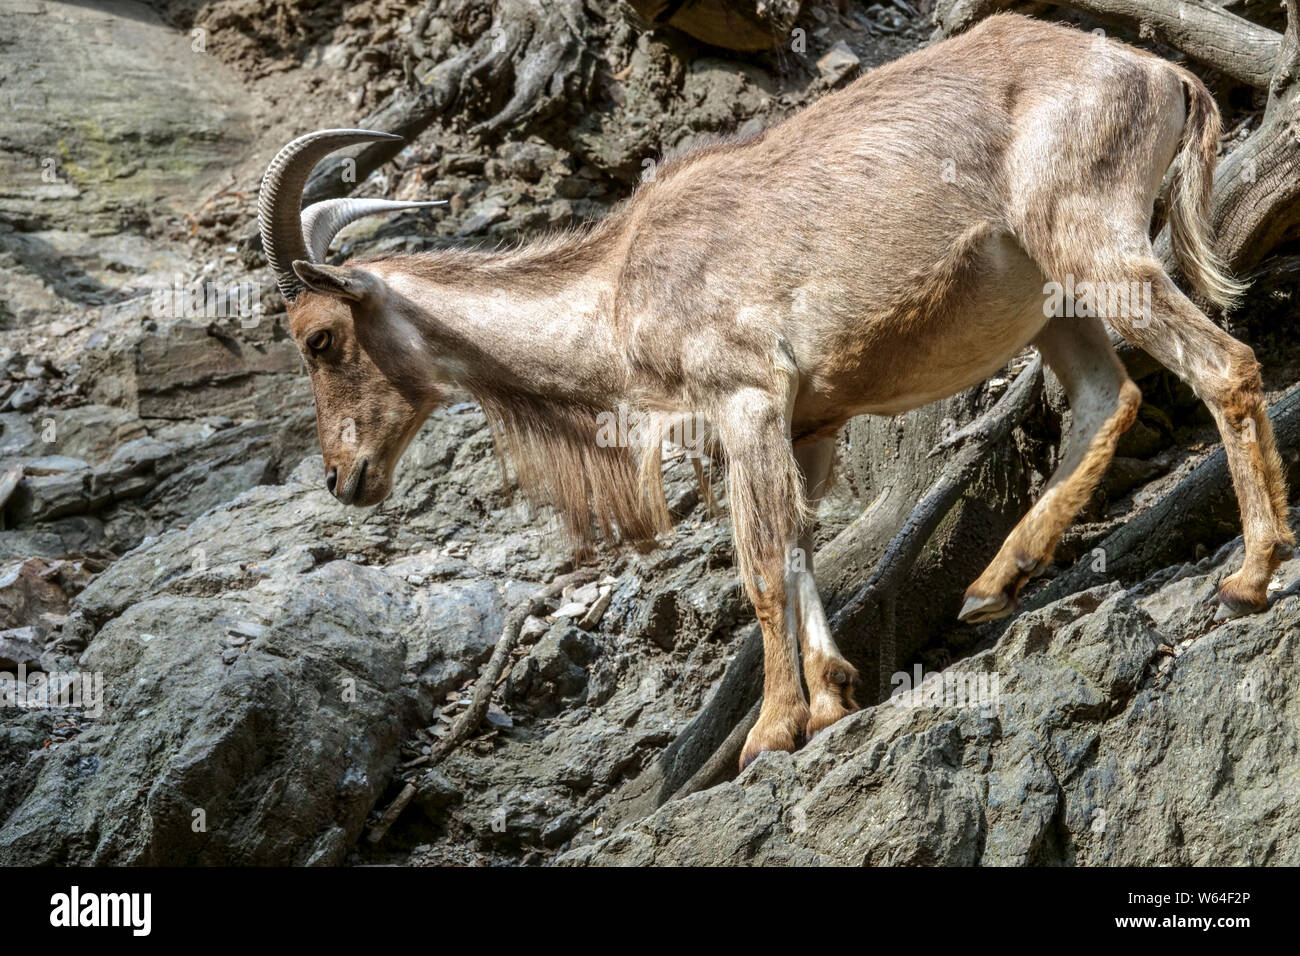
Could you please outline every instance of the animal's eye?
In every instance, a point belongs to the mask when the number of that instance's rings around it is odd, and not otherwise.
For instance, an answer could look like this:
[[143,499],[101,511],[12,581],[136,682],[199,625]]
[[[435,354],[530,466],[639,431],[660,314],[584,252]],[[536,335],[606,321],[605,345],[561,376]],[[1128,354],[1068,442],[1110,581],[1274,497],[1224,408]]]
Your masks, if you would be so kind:
[[325,330],[320,330],[311,334],[306,340],[306,344],[311,351],[316,353],[320,353],[326,350],[331,343],[331,336],[329,332]]

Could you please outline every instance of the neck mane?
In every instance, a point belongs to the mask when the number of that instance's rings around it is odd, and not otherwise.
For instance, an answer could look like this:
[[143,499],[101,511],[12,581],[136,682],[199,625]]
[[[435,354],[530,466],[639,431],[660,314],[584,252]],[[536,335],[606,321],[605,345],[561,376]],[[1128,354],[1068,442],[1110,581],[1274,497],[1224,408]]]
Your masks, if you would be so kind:
[[633,436],[608,426],[628,400],[629,367],[613,313],[623,237],[619,216],[585,229],[562,232],[519,248],[500,251],[445,250],[357,261],[380,272],[412,302],[424,319],[422,332],[433,353],[454,356],[452,377],[474,397],[489,421],[498,453],[512,465],[519,484],[533,502],[554,506],[580,554],[590,553],[598,530],[607,540],[646,544],[670,526],[661,483],[661,443],[656,415],[647,412],[648,425]]

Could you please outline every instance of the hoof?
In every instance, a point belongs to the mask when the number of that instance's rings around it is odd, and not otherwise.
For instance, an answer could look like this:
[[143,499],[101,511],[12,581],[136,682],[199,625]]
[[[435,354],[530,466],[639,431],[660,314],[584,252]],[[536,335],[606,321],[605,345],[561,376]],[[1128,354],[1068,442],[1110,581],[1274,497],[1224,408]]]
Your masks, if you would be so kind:
[[1046,556],[1032,557],[1028,551],[1016,549],[1001,552],[978,579],[966,591],[964,603],[958,615],[959,620],[968,623],[982,623],[1008,616],[1017,609],[1019,593],[1028,581],[1041,575],[1050,564],[1050,551]]
[[1232,619],[1263,610],[1267,605],[1267,598],[1257,599],[1234,590],[1226,580],[1219,590],[1218,595],[1219,605],[1213,619],[1218,622]]
[[773,751],[793,752],[802,741],[809,719],[809,712],[806,707],[795,712],[788,717],[767,719],[762,716],[748,734],[740,759],[739,766],[742,771],[764,752]]
[[1223,620],[1259,611],[1265,608],[1268,602],[1267,575],[1262,573],[1253,573],[1248,575],[1248,569],[1243,568],[1223,579],[1218,590],[1218,599],[1221,606],[1216,615],[1216,620]]
[[807,738],[810,742],[818,733],[833,725],[841,719],[855,712],[859,709],[850,696],[847,702],[827,696],[813,701],[807,732]]
[[1017,601],[1002,593],[990,595],[969,594],[969,591],[958,616],[959,620],[968,623],[980,623],[998,619],[1009,615],[1016,609]]
[[854,698],[854,690],[858,680],[857,670],[843,658],[827,658],[819,655],[818,660],[810,664],[809,674],[820,674],[820,680],[809,682],[812,699],[810,716],[807,725],[806,736],[809,741],[818,733],[859,708]]

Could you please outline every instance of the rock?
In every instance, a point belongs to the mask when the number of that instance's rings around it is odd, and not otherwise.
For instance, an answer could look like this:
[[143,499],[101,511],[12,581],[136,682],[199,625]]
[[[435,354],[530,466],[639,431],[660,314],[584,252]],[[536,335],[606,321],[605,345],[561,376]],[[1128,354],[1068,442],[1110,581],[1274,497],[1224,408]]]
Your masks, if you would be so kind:
[[558,154],[554,149],[546,145],[527,142],[512,142],[503,144],[498,150],[501,172],[506,176],[512,176],[531,182],[537,182],[546,170],[557,162]]
[[58,562],[51,562],[41,558],[32,558],[0,567],[0,628],[8,629],[36,625],[44,615],[61,615],[68,612],[69,600],[57,574]]
[[434,768],[425,772],[417,781],[414,801],[429,815],[436,818],[442,810],[458,802],[462,797],[461,791],[440,769]]
[[[0,131],[0,169],[7,184],[5,202],[11,217],[41,223],[71,219],[91,228],[117,228],[123,214],[137,216],[168,195],[190,205],[197,202],[205,185],[235,165],[249,146],[244,89],[218,56],[196,54],[191,36],[165,26],[148,4],[125,0],[111,12],[92,6],[52,7],[42,3],[20,4],[7,15],[6,57],[13,70]],[[115,85],[126,73],[131,76],[131,96],[123,99]]]
[[39,382],[29,382],[22,385],[11,394],[7,403],[8,407],[19,412],[26,412],[38,407],[44,395],[44,389]]
[[4,508],[23,475],[23,467],[19,465],[13,465],[0,472],[0,515],[3,515]]
[[606,586],[601,589],[595,601],[582,617],[578,625],[585,630],[590,630],[597,626],[611,602],[612,596],[612,587]]
[[29,626],[0,631],[0,671],[14,672],[21,666],[30,671],[41,669],[40,659],[43,652],[45,636],[45,629],[37,626]]
[[579,618],[587,611],[587,605],[581,602],[573,601],[563,605],[554,612],[552,616],[558,618]]
[[[1300,595],[1292,589],[1265,611],[1206,631],[1215,581],[1242,556],[1238,551],[1158,587],[1171,598],[1141,600],[1113,584],[1072,596],[1016,619],[995,647],[960,662],[929,681],[914,699],[903,694],[840,721],[795,754],[765,754],[735,781],[675,803],[561,857],[567,864],[1130,865],[1294,865],[1300,861],[1300,816],[1284,782],[1300,772],[1300,735],[1290,718],[1300,698],[1291,679],[1298,663],[1294,634],[1300,631]],[[1284,564],[1280,578],[1295,580],[1300,559]],[[1158,652],[1173,643],[1187,647],[1176,659]],[[1181,614],[1193,595],[1199,604],[1195,615]]]
[[565,620],[556,623],[512,670],[506,684],[504,696],[508,702],[515,702],[528,707],[540,715],[552,715],[558,712],[567,699],[571,701],[583,697],[587,684],[586,665],[591,661],[596,645],[589,635]]
[[1150,480],[1165,470],[1158,463],[1132,458],[1116,457],[1102,480],[1102,487],[1106,496],[1111,500],[1117,500],[1136,487]]
[[[400,732],[400,680],[406,654],[399,634],[411,616],[408,603],[392,593],[389,577],[382,572],[334,561],[305,577],[300,586],[278,590],[273,582],[290,572],[275,569],[257,592],[211,598],[158,593],[135,602],[100,628],[79,666],[104,676],[105,715],[77,737],[51,749],[31,787],[0,831],[0,860],[76,864],[286,864],[336,862],[358,834],[396,762]],[[269,630],[230,663],[223,663],[221,647],[229,622],[238,615],[259,617]],[[124,779],[139,779],[141,786],[123,787]]]
[[310,406],[310,393],[297,348],[290,339],[254,346],[241,344],[231,333],[215,334],[208,322],[180,319],[163,319],[114,331],[100,347],[88,352],[79,377],[87,383],[87,393],[94,402],[122,408],[146,418],[181,419],[220,415],[236,418],[270,418]]
[[504,606],[497,588],[487,580],[474,581],[455,581],[424,586],[414,597],[411,606],[423,625],[408,638],[407,653],[408,668],[416,674],[420,686],[430,699],[439,699],[450,690],[476,675],[480,665],[487,661],[500,635],[504,619]]
[[37,527],[0,531],[0,562],[22,561],[29,557],[39,557],[47,560],[71,557],[98,550],[102,542],[103,530],[102,523],[96,519],[84,516],[76,516],[44,523]]
[[549,626],[545,621],[538,617],[529,614],[524,621],[521,627],[519,641],[521,645],[526,646],[534,644],[548,630]]
[[507,218],[509,212],[497,202],[489,200],[475,206],[471,214],[458,231],[458,236],[465,237],[474,235]]
[[[80,594],[60,638],[61,646],[86,648],[77,669],[103,674],[107,712],[71,738],[31,755],[41,765],[8,791],[13,811],[0,829],[0,860],[139,862],[338,862],[351,845],[396,765],[403,726],[423,727],[437,696],[472,676],[494,647],[503,623],[503,603],[496,585],[460,560],[438,558],[442,572],[468,576],[411,586],[406,573],[334,560],[334,556],[357,552],[373,560],[400,539],[411,552],[445,512],[423,503],[423,489],[448,466],[400,471],[391,514],[357,522],[324,491],[317,458],[305,460],[283,485],[254,487],[181,527],[150,538],[106,569]],[[560,556],[544,561],[516,554],[511,565],[539,581],[554,577]],[[449,447],[465,447],[460,417],[440,419]],[[498,487],[494,464],[487,460],[468,466],[487,486]],[[34,563],[11,580],[41,582],[46,566]],[[194,810],[204,810],[207,833],[191,831]],[[462,475],[458,506],[475,486]],[[470,437],[485,426],[479,416],[466,424]],[[124,779],[147,781],[147,786],[121,786]]]
[[24,468],[25,476],[12,495],[9,510],[10,517],[20,525],[77,514],[94,513],[114,503],[139,497],[152,489],[158,480],[153,460],[116,465],[107,465],[92,469],[79,461],[76,468],[42,466],[41,462],[55,461],[66,462],[75,460],[63,458],[35,459],[35,468]]
[[84,460],[63,455],[48,455],[32,459],[26,462],[23,467],[24,474],[28,476],[48,476],[78,472],[89,468],[88,463]]
[[849,76],[857,72],[860,64],[859,58],[852,51],[844,40],[839,40],[817,62],[817,68],[823,79],[830,86],[836,85]]
[[664,650],[671,650],[675,647],[679,630],[678,626],[679,622],[677,596],[671,589],[665,588],[643,604],[636,626],[637,632]]

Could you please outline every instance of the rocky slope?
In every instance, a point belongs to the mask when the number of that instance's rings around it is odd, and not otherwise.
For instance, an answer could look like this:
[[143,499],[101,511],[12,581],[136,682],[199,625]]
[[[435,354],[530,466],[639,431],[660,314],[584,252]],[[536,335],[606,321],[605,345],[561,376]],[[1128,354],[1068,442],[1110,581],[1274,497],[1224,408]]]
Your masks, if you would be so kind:
[[[400,94],[406,69],[420,76],[491,37],[491,4],[445,2],[422,21],[420,2],[312,3],[234,0],[63,5],[42,0],[0,0],[5,23],[0,244],[0,672],[25,672],[24,707],[0,707],[0,863],[200,864],[770,862],[1295,862],[1296,708],[1292,693],[1297,561],[1283,567],[1269,611],[1237,622],[1211,622],[1213,585],[1237,560],[1232,544],[1136,583],[1113,581],[1020,618],[1008,631],[956,629],[944,607],[961,585],[917,598],[929,614],[899,640],[897,666],[997,678],[998,697],[980,707],[878,704],[836,727],[793,756],[766,756],[739,778],[651,812],[667,746],[725,691],[724,673],[745,655],[753,617],[735,578],[727,523],[706,508],[685,461],[669,463],[665,486],[680,525],[653,554],[599,554],[593,582],[564,592],[528,621],[481,731],[434,767],[428,755],[461,712],[511,610],[574,565],[553,521],[511,497],[479,410],[457,400],[434,415],[409,449],[390,499],[369,512],[344,511],[324,490],[309,389],[252,230],[258,176],[280,144],[308,128],[357,124]],[[517,241],[609,211],[661,150],[764,125],[921,41],[930,26],[908,3],[802,6],[806,51],[734,54],[665,27],[648,33],[619,3],[581,4],[592,81],[576,108],[543,110],[491,137],[472,132],[500,106],[506,91],[465,86],[455,105],[357,186],[360,195],[450,199],[447,209],[358,224],[340,239],[338,256]],[[862,525],[899,509],[898,471],[922,469],[901,447],[909,428],[940,436],[939,418],[876,423],[844,437],[845,480],[821,509],[825,588],[848,593],[868,572],[851,560]],[[1191,398],[1158,378],[1118,479],[1093,505],[1070,560],[1210,451]],[[1026,423],[969,494],[968,526],[935,535],[921,576],[934,587],[983,563],[970,544],[993,539],[1049,470],[1060,414]],[[866,632],[844,635],[870,676],[892,677]],[[1006,382],[943,407],[968,417]],[[393,823],[380,815],[405,793],[411,801]],[[85,690],[75,707],[50,706]]]
[[[735,781],[667,805],[649,817],[560,857],[567,864],[694,865],[735,864],[942,865],[1296,865],[1300,860],[1300,822],[1293,805],[1300,774],[1300,699],[1292,676],[1300,660],[1300,586],[1291,584],[1262,615],[1215,625],[1211,600],[1226,568],[1242,557],[1235,544],[1197,565],[1171,569],[1130,590],[1113,583],[1085,591],[1019,617],[995,646],[899,691],[898,696],[838,723],[794,755],[765,755]],[[1283,566],[1279,579],[1295,582],[1300,559]]]

